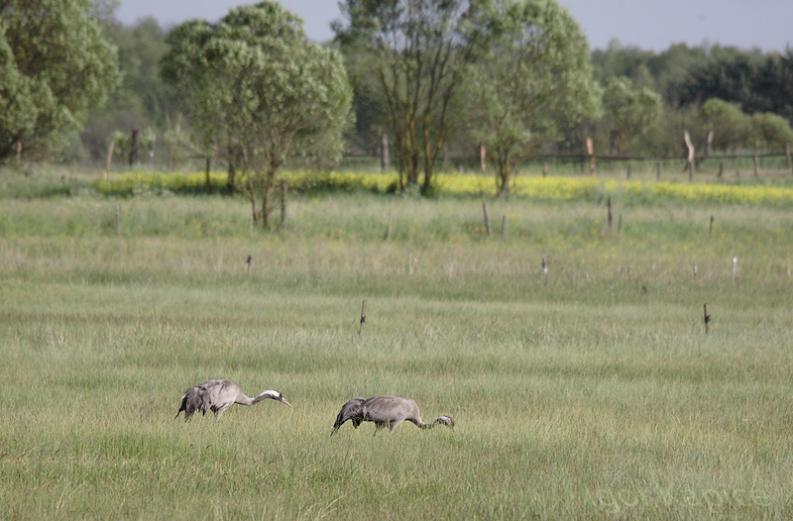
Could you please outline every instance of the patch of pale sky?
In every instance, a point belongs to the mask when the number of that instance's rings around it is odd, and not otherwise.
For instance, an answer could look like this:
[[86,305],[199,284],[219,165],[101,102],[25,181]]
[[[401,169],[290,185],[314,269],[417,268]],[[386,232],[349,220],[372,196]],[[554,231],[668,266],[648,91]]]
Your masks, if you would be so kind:
[[[692,45],[704,43],[782,51],[793,44],[793,32],[790,28],[790,22],[793,18],[793,1],[789,0],[560,0],[580,24],[593,48],[603,48],[613,39],[618,39],[621,43],[659,51],[674,43],[683,42]],[[153,16],[164,25],[171,25],[193,18],[216,20],[225,14],[231,7],[255,2],[235,0],[123,0],[117,14],[121,22],[130,23],[144,16]],[[328,40],[332,35],[329,23],[339,17],[338,0],[279,0],[281,4],[303,18],[306,31],[310,38],[319,41]]]

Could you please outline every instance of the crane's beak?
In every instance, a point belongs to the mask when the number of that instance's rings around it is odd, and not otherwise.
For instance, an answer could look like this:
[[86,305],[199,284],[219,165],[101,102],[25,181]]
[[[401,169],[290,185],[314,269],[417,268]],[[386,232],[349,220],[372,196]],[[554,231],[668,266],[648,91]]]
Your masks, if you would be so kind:
[[290,407],[292,407],[292,406],[283,396],[278,400],[282,403]]

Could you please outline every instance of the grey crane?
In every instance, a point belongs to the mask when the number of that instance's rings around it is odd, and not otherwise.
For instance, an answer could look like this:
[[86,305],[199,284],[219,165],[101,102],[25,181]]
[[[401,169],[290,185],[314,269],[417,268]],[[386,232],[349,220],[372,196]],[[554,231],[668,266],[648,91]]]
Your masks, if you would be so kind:
[[182,397],[180,407],[177,413],[176,417],[184,411],[185,422],[190,420],[193,414],[199,411],[204,415],[210,410],[218,419],[232,404],[253,405],[265,399],[273,399],[291,407],[289,403],[278,390],[265,390],[252,398],[246,395],[238,384],[228,379],[212,379],[192,387],[187,390]]
[[377,396],[366,399],[358,397],[347,401],[342,407],[337,417],[330,435],[334,435],[345,422],[352,421],[355,429],[364,421],[375,422],[375,434],[382,428],[387,427],[391,431],[403,421],[408,421],[422,429],[430,429],[438,425],[445,425],[453,430],[455,424],[453,418],[447,415],[440,416],[427,425],[422,421],[419,409],[415,401],[408,398],[396,396]]

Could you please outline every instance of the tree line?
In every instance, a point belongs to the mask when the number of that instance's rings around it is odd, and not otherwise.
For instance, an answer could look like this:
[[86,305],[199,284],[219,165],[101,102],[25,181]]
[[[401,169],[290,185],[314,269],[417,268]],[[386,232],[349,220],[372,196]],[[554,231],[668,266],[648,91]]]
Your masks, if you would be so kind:
[[340,3],[342,15],[333,25],[335,38],[321,45],[309,41],[298,18],[272,1],[233,9],[218,22],[191,21],[166,30],[150,17],[127,27],[113,17],[114,0],[43,0],[34,6],[22,0],[7,0],[0,5],[0,159],[42,159],[79,162],[107,160],[109,154],[130,163],[152,161],[174,168],[200,158],[207,171],[220,163],[228,172],[228,189],[248,194],[254,220],[267,223],[279,168],[288,163],[333,164],[343,153],[367,155],[388,151],[398,175],[398,189],[431,192],[434,172],[450,157],[479,155],[492,166],[500,193],[507,193],[512,175],[521,162],[539,153],[582,153],[588,137],[599,155],[682,157],[684,130],[703,151],[781,150],[793,140],[793,49],[781,53],[716,46],[676,44],[658,53],[612,42],[606,49],[591,51],[577,22],[554,0],[393,0],[388,2],[345,0]]

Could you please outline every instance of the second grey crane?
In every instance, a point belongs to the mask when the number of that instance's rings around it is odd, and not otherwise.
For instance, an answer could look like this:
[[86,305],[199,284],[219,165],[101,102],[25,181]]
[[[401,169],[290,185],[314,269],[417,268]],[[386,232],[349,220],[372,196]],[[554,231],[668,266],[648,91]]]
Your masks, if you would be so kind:
[[232,404],[253,405],[265,399],[273,399],[291,407],[291,405],[278,390],[265,390],[252,398],[246,395],[238,384],[228,379],[212,379],[190,388],[183,394],[177,416],[184,411],[185,421],[189,421],[193,414],[200,411],[203,415],[210,410],[218,419]]
[[352,421],[355,429],[364,421],[375,422],[375,433],[386,426],[391,431],[403,421],[408,421],[422,429],[430,429],[438,425],[445,425],[453,430],[455,424],[453,418],[447,415],[440,416],[427,425],[422,421],[419,409],[415,401],[411,399],[397,396],[377,396],[366,399],[362,398],[354,398],[345,403],[337,416],[331,434],[335,434],[345,422]]

